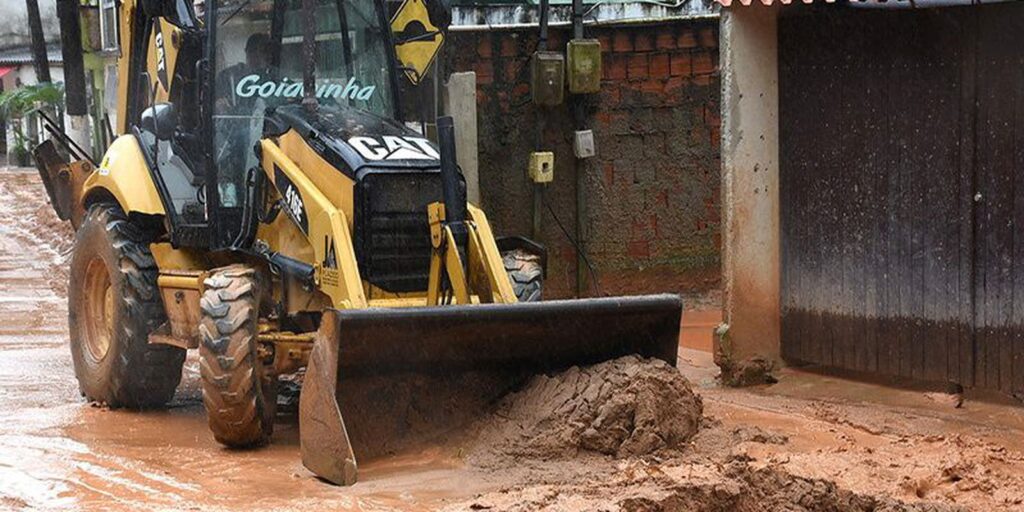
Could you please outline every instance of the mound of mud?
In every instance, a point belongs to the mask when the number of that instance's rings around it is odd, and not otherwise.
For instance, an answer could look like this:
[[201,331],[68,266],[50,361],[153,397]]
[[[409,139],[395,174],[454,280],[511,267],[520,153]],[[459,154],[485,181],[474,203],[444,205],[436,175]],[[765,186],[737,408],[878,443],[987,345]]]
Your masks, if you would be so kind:
[[865,495],[842,489],[832,481],[797,477],[777,468],[767,467],[756,468],[741,459],[722,464],[715,464],[708,461],[691,461],[683,467],[654,468],[635,461],[621,465],[613,474],[587,475],[570,482],[517,485],[478,496],[472,501],[452,505],[443,510],[488,510],[494,512],[527,512],[540,511],[581,512],[593,510],[624,512],[750,512],[773,511],[808,512],[817,511],[848,512],[967,512],[967,507],[931,502],[908,502],[893,498]]
[[632,355],[588,367],[575,367],[553,376],[535,376],[520,390],[503,398],[494,413],[478,423],[477,448],[470,451],[470,462],[480,466],[502,464],[506,458],[528,458],[540,460],[574,457],[583,450],[622,458],[649,454],[662,449],[680,447],[695,435],[700,425],[703,409],[701,398],[693,392],[688,381],[674,368],[660,360],[646,360]]

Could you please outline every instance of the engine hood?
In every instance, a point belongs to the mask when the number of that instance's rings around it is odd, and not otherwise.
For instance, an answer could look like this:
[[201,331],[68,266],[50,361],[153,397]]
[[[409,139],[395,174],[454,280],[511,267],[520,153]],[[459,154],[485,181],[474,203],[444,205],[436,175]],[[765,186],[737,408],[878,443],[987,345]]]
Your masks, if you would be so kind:
[[321,105],[313,112],[300,105],[285,105],[277,108],[267,116],[268,126],[266,131],[278,134],[294,129],[319,154],[328,162],[353,179],[357,179],[366,168],[408,169],[440,169],[439,151],[436,145],[415,131],[393,120],[384,118],[360,109]]

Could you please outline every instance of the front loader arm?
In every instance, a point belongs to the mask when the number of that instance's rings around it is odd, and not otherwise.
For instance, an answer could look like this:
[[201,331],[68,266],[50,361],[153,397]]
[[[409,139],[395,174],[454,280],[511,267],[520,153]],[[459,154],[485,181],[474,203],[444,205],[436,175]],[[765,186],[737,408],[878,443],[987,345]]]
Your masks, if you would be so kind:
[[[331,298],[334,309],[367,308],[367,301],[359,275],[357,263],[345,213],[333,205],[330,201],[286,154],[279,146],[269,139],[265,139],[260,142],[262,153],[261,166],[282,197],[285,211],[305,235],[314,252],[315,261],[306,261],[315,268],[314,281],[322,292]],[[285,255],[295,257],[286,246],[273,248]]]
[[475,296],[479,302],[511,304],[518,301],[509,281],[496,243],[485,215],[483,211],[471,205],[467,205],[468,212],[466,257],[468,261],[464,265],[451,230],[445,221],[445,205],[437,201],[428,206],[428,214],[433,249],[428,282],[427,306],[439,305],[441,301],[441,288],[446,278],[457,304],[472,304],[471,296]]

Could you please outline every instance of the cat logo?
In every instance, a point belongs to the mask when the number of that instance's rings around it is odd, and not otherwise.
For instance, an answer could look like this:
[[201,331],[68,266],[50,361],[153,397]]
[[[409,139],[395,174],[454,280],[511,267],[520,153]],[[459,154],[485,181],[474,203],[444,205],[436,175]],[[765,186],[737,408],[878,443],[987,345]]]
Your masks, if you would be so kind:
[[391,30],[394,35],[396,55],[398,59],[405,68],[405,74],[413,85],[417,85],[428,71],[435,59],[444,41],[444,36],[441,32],[431,21],[424,0],[405,0],[398,9],[391,21],[390,26]]
[[439,160],[439,154],[430,141],[424,138],[416,137],[382,136],[379,140],[374,137],[359,136],[348,139],[348,144],[358,151],[365,159],[373,161],[390,160]]
[[164,38],[162,32],[159,21],[154,20],[154,27],[155,34],[154,41],[157,61],[156,66],[156,73],[158,81],[165,91],[169,91],[166,57],[164,42]]

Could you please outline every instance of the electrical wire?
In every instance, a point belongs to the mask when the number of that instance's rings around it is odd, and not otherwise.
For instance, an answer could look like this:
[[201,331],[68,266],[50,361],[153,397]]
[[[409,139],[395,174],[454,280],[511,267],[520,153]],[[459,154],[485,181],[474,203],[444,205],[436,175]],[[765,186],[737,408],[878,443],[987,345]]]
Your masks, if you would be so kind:
[[585,252],[576,239],[569,233],[555,213],[550,204],[546,199],[546,191],[542,190],[541,195],[541,199],[546,209],[553,219],[563,234],[569,241],[583,260],[587,267],[592,280],[594,290],[596,291],[598,296],[603,296],[595,269],[591,263]]

